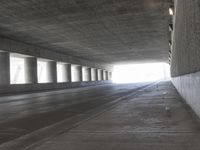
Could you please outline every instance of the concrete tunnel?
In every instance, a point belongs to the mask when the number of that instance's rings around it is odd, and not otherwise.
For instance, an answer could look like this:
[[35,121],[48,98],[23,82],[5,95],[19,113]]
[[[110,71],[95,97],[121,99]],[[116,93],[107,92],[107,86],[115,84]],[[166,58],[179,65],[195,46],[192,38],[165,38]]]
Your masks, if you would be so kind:
[[[200,52],[200,0],[90,0],[40,0],[36,1],[30,0],[2,0],[0,4],[0,150],[109,150],[113,149],[120,150],[140,149],[145,150],[199,150],[200,144],[199,140],[200,136]],[[155,63],[167,63],[170,67],[171,80],[163,80],[148,82],[117,84],[112,82],[115,65],[122,64]]]

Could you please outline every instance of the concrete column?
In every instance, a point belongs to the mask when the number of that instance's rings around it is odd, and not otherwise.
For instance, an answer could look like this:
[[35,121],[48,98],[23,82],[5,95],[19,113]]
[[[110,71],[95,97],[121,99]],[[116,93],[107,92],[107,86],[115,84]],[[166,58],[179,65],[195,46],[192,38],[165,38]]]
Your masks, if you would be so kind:
[[95,69],[95,77],[96,75],[95,80],[96,81],[98,81],[98,69]]
[[98,79],[99,81],[103,80],[103,70],[99,69],[98,70]]
[[96,69],[99,71],[97,72],[98,74],[97,80],[100,81],[101,79],[101,70],[100,69]]
[[83,80],[83,79],[82,66],[78,66],[79,72],[78,76],[79,74],[79,81],[82,82]]
[[82,70],[82,66],[74,65],[73,64],[71,68],[72,70],[71,69],[72,82],[79,82],[83,81],[83,77],[82,73],[83,75]]
[[106,71],[106,80],[110,80],[109,79],[108,75],[109,77],[108,72],[109,71]]
[[29,57],[25,58],[25,79],[26,83],[29,83],[36,84],[38,80],[37,77],[37,58],[33,57]]
[[83,67],[82,68],[83,73],[82,71],[83,74],[83,81],[91,81],[91,68]]
[[10,84],[10,56],[8,52],[0,52],[0,86],[6,86]]
[[89,80],[87,81],[92,81],[92,69],[90,68],[88,68],[89,76]]
[[110,72],[110,81],[112,78],[112,72]]
[[104,80],[104,72],[105,71],[101,70],[101,80]]
[[55,61],[49,61],[48,64],[48,72],[49,82],[52,83],[57,83],[57,65]]
[[97,81],[98,79],[98,74],[97,69],[93,68],[91,68],[91,81]]
[[103,80],[106,80],[106,72],[107,71],[103,70]]
[[111,80],[112,76],[112,73],[110,72],[108,72],[108,80]]
[[65,68],[66,75],[65,73],[66,78],[66,82],[71,82],[72,81],[71,78],[71,64],[65,64],[66,70]]

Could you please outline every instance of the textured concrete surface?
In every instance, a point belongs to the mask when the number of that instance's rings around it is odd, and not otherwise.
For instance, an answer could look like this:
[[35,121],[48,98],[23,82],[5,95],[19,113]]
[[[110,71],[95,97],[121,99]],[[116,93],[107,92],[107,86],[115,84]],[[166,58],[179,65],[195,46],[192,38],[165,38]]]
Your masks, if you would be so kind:
[[178,75],[183,75],[196,72],[200,70],[200,17],[200,1],[198,0],[194,0],[190,1],[186,0],[176,0],[176,6],[174,30],[173,45],[172,53],[171,72],[173,77],[180,76]]
[[173,77],[173,82],[180,94],[185,100],[194,110],[200,117],[200,97],[199,93],[200,73],[199,74],[200,66],[200,12],[200,0],[194,0],[190,1],[186,0],[176,0],[175,7],[175,15],[174,22],[175,20],[173,35],[173,43],[172,56],[171,69],[171,73]]
[[170,82],[164,82],[146,87],[145,86],[149,84],[110,85],[106,85],[89,88],[65,90],[52,93],[41,93],[37,96],[33,94],[16,97],[7,97],[7,99],[1,99],[0,105],[5,109],[1,109],[0,124],[2,130],[1,135],[1,141],[0,150],[19,150],[23,149],[30,150],[42,150],[46,149],[53,150],[62,150],[66,149],[73,150],[94,150],[111,149],[128,150],[132,149],[153,150],[198,150],[200,145],[199,141],[200,135],[200,127],[199,121],[182,100],[175,89]]
[[105,84],[109,84],[111,83],[110,79],[109,81],[101,81],[83,82],[71,82],[59,83],[50,83],[32,84],[23,84],[7,85],[3,87],[0,88],[0,93],[1,95],[6,94],[10,94],[28,92],[33,92],[49,90],[68,89],[70,88],[83,87],[91,86]]
[[181,76],[176,77],[172,79],[173,82],[175,86],[180,94],[184,99],[193,109],[200,118],[200,91],[199,93],[200,85],[200,72],[196,72],[196,73],[189,74]]
[[137,96],[131,97],[120,103],[113,108],[108,110],[101,114],[84,122],[68,131],[63,133],[35,146],[34,150],[42,150],[46,149],[53,150],[62,150],[66,149],[73,150],[111,150],[109,149],[123,150],[138,149],[145,150],[198,150],[200,145],[199,141],[200,135],[200,131],[199,122],[193,118],[187,107],[183,104],[179,95],[173,87],[171,83],[162,83],[145,90],[141,90]]
[[146,61],[167,60],[168,54],[168,24],[169,18],[168,14],[169,0],[136,0],[132,1],[128,0],[119,0],[115,1],[109,0],[61,0],[57,1],[47,0],[32,1],[22,0],[8,0],[6,1],[0,1],[0,34],[7,37],[49,49],[50,50],[81,58],[95,62],[100,62],[109,64],[117,62]]
[[[24,149],[24,146],[28,146],[32,144],[59,132],[60,132],[64,129],[70,128],[76,124],[90,117],[99,113],[110,106],[111,106],[117,102],[123,97],[130,93],[135,92],[139,88],[146,86],[146,84],[122,85],[123,86],[109,84],[111,85],[96,86],[85,88],[80,88],[65,90],[45,92],[43,93],[33,93],[21,95],[6,96],[0,97],[0,105],[1,109],[0,116],[0,130],[1,128],[0,137],[0,144],[4,143],[3,146],[1,145],[0,149],[3,150],[5,145],[7,146],[6,142],[10,141],[8,145],[12,146],[8,149]],[[48,129],[49,125],[54,127],[48,130],[41,133],[37,131]],[[58,123],[63,122],[64,119],[64,125]],[[59,126],[55,126],[54,125],[58,124]],[[24,142],[23,139],[27,139]],[[17,139],[13,141],[13,139]],[[16,146],[16,142],[18,143]]]

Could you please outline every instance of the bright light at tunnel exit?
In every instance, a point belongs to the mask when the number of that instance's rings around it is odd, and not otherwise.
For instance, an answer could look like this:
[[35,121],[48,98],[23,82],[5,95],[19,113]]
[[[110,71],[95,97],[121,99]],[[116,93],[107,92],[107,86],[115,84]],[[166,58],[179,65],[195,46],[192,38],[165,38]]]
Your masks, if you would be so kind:
[[146,82],[150,82],[162,80],[169,80],[170,78],[170,69],[169,64],[165,63],[145,63],[143,64],[136,64],[122,65],[118,65],[114,66],[114,69],[112,79],[113,83],[135,83]]

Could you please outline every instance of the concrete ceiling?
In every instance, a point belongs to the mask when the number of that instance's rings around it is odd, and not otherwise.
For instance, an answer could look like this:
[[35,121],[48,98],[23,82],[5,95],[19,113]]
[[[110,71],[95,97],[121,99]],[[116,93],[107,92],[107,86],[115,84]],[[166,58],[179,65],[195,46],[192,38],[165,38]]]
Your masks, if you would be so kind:
[[0,0],[0,34],[7,37],[53,50],[70,55],[93,61],[107,63],[111,64],[143,61],[167,61],[168,55],[168,26],[169,22],[168,10],[169,4],[168,0]]

